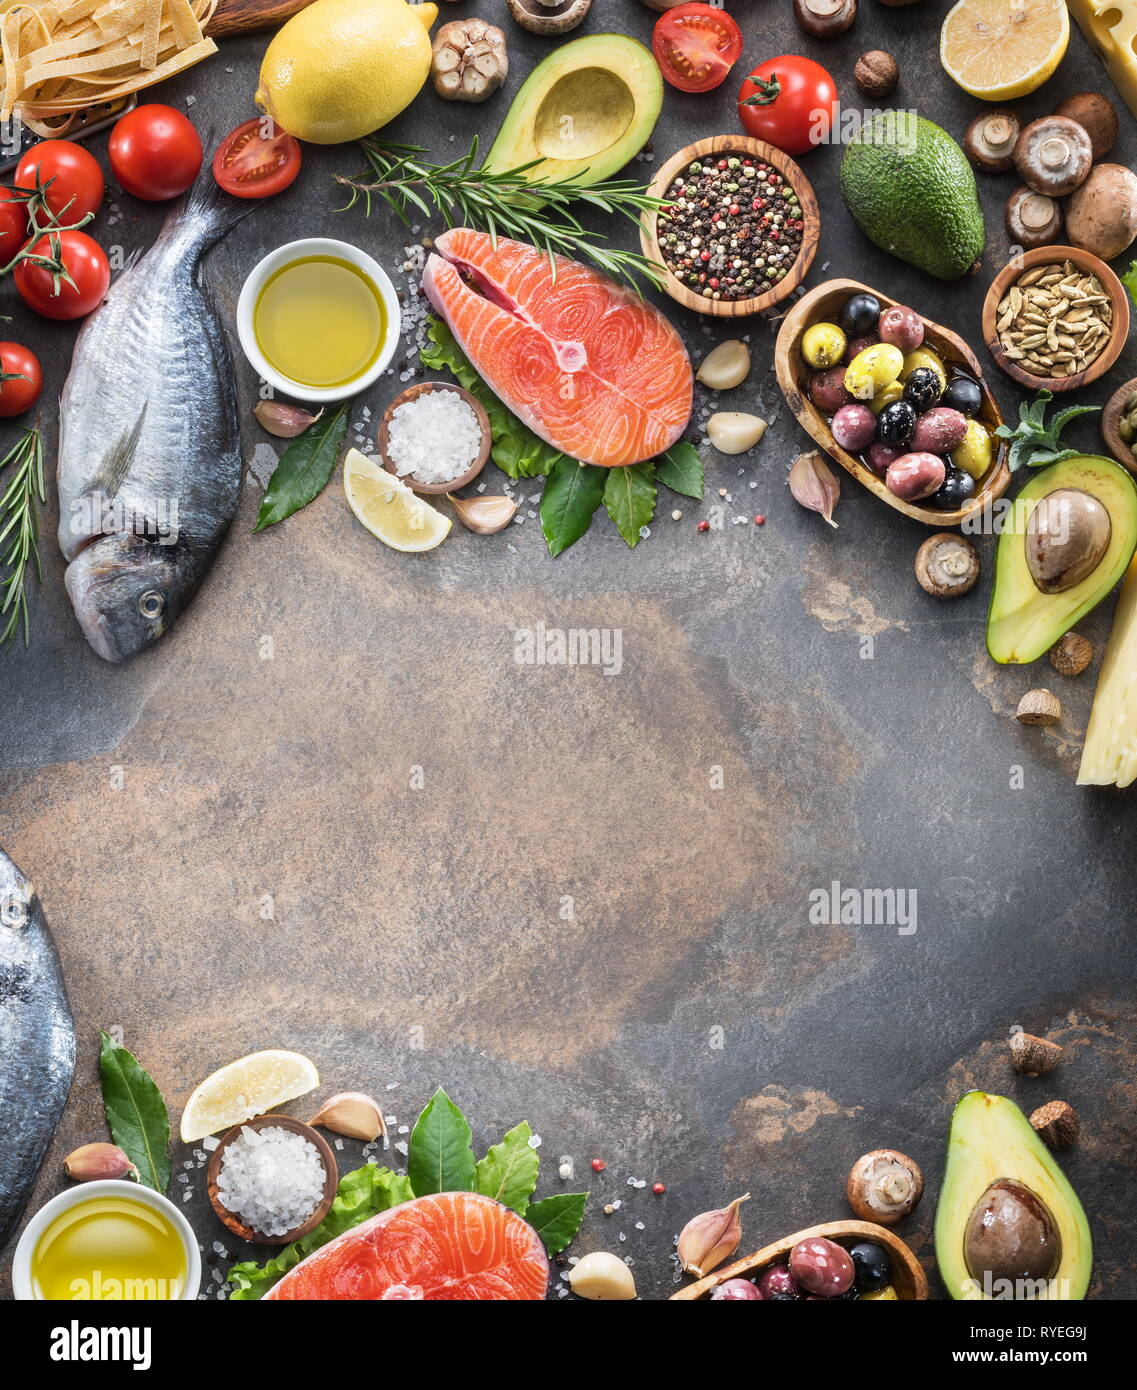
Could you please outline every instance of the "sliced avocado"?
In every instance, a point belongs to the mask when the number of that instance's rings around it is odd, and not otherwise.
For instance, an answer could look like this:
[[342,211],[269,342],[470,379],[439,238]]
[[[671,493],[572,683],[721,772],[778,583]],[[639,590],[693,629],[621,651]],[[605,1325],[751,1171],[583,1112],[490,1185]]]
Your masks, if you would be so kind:
[[[1003,511],[987,630],[987,649],[994,660],[1002,664],[1030,663],[1038,658],[1112,590],[1123,574],[1137,546],[1137,484],[1127,470],[1103,456],[1078,455],[1038,470]],[[1062,522],[1065,515],[1066,545],[1046,544],[1047,519]],[[1102,528],[1103,508],[1108,524]]]
[[962,149],[945,130],[911,112],[881,111],[847,146],[838,178],[846,205],[863,232],[881,248],[939,278],[952,281],[968,273],[981,258],[986,242],[985,226],[973,171]]
[[936,1211],[935,1242],[939,1273],[951,1297],[958,1300],[1011,1299],[1080,1300],[1085,1296],[1092,1269],[1092,1241],[1084,1211],[1067,1179],[1020,1109],[1008,1098],[971,1090],[960,1099],[953,1114],[944,1179]]
[[487,170],[502,172],[541,159],[529,175],[535,180],[573,180],[588,186],[609,178],[627,164],[650,138],[661,109],[663,94],[662,74],[651,52],[637,41],[619,34],[604,33],[578,38],[555,49],[530,74],[515,97],[483,165]]

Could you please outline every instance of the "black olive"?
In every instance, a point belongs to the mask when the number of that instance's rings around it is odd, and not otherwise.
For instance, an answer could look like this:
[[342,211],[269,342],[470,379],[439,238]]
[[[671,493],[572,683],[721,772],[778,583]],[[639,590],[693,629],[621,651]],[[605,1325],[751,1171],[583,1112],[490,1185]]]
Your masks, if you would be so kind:
[[911,403],[918,413],[923,413],[932,408],[939,402],[941,395],[941,379],[938,373],[930,367],[918,367],[911,372],[905,384],[903,398]]
[[976,415],[982,404],[982,393],[977,383],[969,377],[960,375],[955,377],[949,382],[942,395],[941,404],[956,410],[968,417]]
[[841,309],[838,318],[838,323],[849,340],[876,332],[881,308],[879,300],[871,294],[861,293],[849,298]]
[[856,1288],[863,1292],[872,1292],[888,1286],[891,1276],[891,1266],[888,1252],[877,1243],[865,1241],[850,1246],[848,1252],[853,1261],[856,1271]]
[[886,445],[902,447],[910,441],[916,424],[917,414],[912,404],[905,400],[897,400],[884,407],[878,418],[878,439]]
[[765,1296],[767,1301],[799,1301],[793,1294],[786,1292],[776,1292]]
[[930,505],[938,509],[948,511],[959,509],[975,492],[975,479],[965,471],[949,465],[946,471],[945,480],[938,491],[926,500]]

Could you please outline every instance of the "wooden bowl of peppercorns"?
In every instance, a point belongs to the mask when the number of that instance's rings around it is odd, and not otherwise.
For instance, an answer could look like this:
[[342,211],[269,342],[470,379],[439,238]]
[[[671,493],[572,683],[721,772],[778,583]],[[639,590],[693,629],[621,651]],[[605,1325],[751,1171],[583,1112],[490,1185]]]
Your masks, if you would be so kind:
[[811,267],[820,237],[820,213],[815,193],[800,167],[786,154],[763,141],[740,134],[704,138],[675,153],[658,171],[647,192],[668,204],[660,210],[645,212],[640,224],[643,253],[661,269],[661,287],[675,301],[696,312],[721,317],[745,317],[770,309],[795,291]]

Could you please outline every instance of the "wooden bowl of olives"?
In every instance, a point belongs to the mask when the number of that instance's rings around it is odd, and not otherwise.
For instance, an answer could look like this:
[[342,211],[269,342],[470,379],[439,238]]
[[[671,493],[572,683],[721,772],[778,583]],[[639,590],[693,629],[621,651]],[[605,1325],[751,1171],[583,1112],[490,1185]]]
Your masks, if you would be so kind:
[[914,1254],[895,1233],[872,1222],[846,1220],[817,1225],[798,1231],[712,1273],[672,1295],[672,1301],[714,1300],[818,1301],[858,1299],[877,1301],[920,1301],[928,1299],[928,1279]]
[[955,526],[1001,497],[1010,482],[1005,446],[996,433],[1004,420],[973,352],[961,337],[871,287],[850,279],[831,279],[801,297],[784,317],[776,343],[775,364],[779,385],[799,423],[820,447],[871,492],[908,517],[939,529]]

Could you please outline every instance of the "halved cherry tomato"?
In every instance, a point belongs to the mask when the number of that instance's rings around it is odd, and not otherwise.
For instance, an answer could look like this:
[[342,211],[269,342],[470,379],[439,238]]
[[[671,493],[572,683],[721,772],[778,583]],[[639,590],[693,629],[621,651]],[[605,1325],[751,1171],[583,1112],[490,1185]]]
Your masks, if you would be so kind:
[[279,128],[267,117],[250,119],[239,126],[224,139],[214,155],[213,164],[214,177],[222,189],[238,198],[255,199],[275,195],[290,186],[299,174],[301,166],[301,150],[296,139]]
[[27,202],[8,186],[0,186],[0,267],[8,266],[29,239]]
[[802,154],[828,138],[837,104],[837,88],[831,75],[817,62],[801,56],[785,55],[760,64],[743,82],[739,94],[739,117],[747,132],[791,155]]
[[66,223],[75,223],[96,212],[103,202],[106,182],[97,160],[79,144],[62,140],[44,140],[30,147],[18,163],[14,177],[15,185],[22,190],[50,184],[45,195],[47,205],[53,215]]
[[22,259],[12,273],[17,290],[28,307],[45,317],[60,320],[70,320],[86,316],[101,303],[109,286],[111,276],[108,260],[101,247],[83,232],[75,230],[46,233],[39,237],[31,249],[31,255],[56,264],[57,270],[31,259]]
[[0,417],[9,418],[23,414],[34,406],[41,394],[43,383],[42,367],[36,355],[22,345],[12,342],[0,342]]
[[665,78],[672,85],[686,92],[706,92],[720,85],[742,53],[743,41],[738,24],[719,7],[705,3],[685,3],[664,13],[654,26],[652,44],[654,54]]
[[159,104],[145,104],[128,113],[117,122],[110,138],[108,152],[114,175],[127,193],[144,201],[166,201],[179,196],[191,186],[200,171],[203,159],[202,143],[194,125],[184,114],[172,107]]

